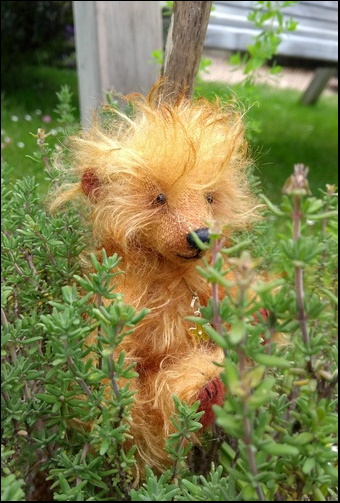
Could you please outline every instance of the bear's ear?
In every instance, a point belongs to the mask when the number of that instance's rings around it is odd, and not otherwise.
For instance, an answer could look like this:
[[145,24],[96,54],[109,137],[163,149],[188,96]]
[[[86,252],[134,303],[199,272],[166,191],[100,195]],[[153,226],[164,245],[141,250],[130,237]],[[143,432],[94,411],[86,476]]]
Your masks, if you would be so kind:
[[84,194],[94,201],[97,200],[99,193],[100,182],[98,177],[93,170],[89,169],[89,170],[85,171],[83,175],[82,176],[81,183],[81,187]]

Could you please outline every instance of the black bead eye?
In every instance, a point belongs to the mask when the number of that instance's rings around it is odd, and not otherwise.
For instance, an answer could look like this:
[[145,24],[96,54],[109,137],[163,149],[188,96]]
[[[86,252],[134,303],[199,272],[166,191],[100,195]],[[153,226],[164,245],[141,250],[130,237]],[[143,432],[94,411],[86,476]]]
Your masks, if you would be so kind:
[[163,205],[165,204],[167,199],[166,198],[165,194],[161,193],[159,194],[158,194],[154,201],[155,204],[158,205]]
[[206,200],[208,204],[212,204],[214,202],[214,198],[213,194],[208,194],[204,197],[206,197]]

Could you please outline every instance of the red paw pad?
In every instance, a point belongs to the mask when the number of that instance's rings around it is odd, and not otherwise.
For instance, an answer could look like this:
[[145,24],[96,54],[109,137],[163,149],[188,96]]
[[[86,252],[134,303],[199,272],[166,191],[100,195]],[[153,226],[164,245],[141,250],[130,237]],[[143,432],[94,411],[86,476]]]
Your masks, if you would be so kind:
[[[262,308],[259,309],[259,314],[260,314],[264,321],[268,320],[269,316],[270,315],[269,310]],[[254,313],[253,315],[254,323],[259,323],[259,321],[258,316]]]
[[222,405],[224,400],[225,388],[220,378],[216,377],[209,382],[205,387],[201,389],[198,395],[198,400],[200,400],[200,406],[198,410],[205,412],[201,418],[200,421],[204,428],[208,427],[213,423],[214,419],[214,413],[212,407],[214,405]]

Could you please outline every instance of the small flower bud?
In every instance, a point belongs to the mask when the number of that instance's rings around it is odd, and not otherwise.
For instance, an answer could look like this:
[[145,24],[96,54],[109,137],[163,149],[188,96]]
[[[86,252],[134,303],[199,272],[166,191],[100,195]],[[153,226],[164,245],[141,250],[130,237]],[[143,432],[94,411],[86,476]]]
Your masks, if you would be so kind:
[[286,181],[283,187],[282,192],[289,195],[311,195],[311,193],[307,176],[308,176],[309,168],[304,166],[303,164],[296,164],[294,167],[294,173]]

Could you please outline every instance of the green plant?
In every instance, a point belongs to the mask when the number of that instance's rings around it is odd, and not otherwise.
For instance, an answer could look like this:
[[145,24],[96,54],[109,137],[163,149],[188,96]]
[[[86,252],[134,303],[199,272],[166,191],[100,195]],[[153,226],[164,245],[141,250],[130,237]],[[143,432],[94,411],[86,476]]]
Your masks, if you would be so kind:
[[[235,279],[230,280],[222,261],[222,255],[230,256],[235,250],[224,248],[217,231],[213,245],[213,265],[208,264],[200,270],[208,282],[212,283],[212,303],[201,310],[202,317],[190,319],[201,326],[225,351],[226,359],[222,376],[228,392],[224,406],[216,409],[217,422],[227,435],[237,439],[236,449],[226,444],[222,447],[221,463],[235,482],[242,501],[304,500],[323,501],[333,497],[337,487],[336,459],[338,450],[333,448],[337,440],[337,296],[337,240],[333,237],[337,227],[337,197],[334,187],[329,186],[322,199],[310,197],[307,175],[308,171],[303,165],[296,165],[294,173],[287,181],[283,190],[285,194],[281,206],[277,207],[263,196],[269,210],[275,217],[284,219],[286,226],[278,233],[278,241],[272,236],[274,249],[269,247],[273,271],[277,267],[281,277],[266,282],[256,279],[257,261],[247,251],[226,261],[235,272]],[[222,286],[226,297],[219,303],[217,292]],[[319,228],[311,234],[308,227],[311,222]],[[236,289],[237,294],[229,295]],[[256,362],[251,367],[249,361]]]
[[54,64],[68,53],[74,51],[74,45],[71,39],[73,19],[71,1],[33,1],[29,3],[22,1],[13,2],[4,0],[1,5],[1,31],[2,45],[1,49],[2,63],[2,79],[16,66],[20,66],[28,61]]
[[[126,365],[123,354],[114,357],[117,344],[144,317],[145,311],[136,313],[110,285],[119,256],[92,255],[87,269],[79,267],[87,241],[87,229],[74,210],[53,216],[47,214],[36,192],[37,186],[32,178],[20,179],[14,184],[3,184],[2,255],[3,260],[1,308],[2,324],[2,499],[9,501],[31,500],[34,486],[41,484],[42,500],[71,501],[275,501],[279,500],[312,501],[337,501],[336,445],[337,441],[337,199],[336,187],[328,185],[318,198],[310,196],[306,168],[298,164],[284,187],[284,195],[279,207],[263,196],[267,209],[264,220],[252,231],[251,240],[239,235],[227,248],[221,240],[218,225],[212,229],[212,264],[204,263],[200,270],[203,277],[211,284],[212,294],[209,304],[200,308],[201,317],[190,318],[224,349],[226,357],[221,373],[228,392],[223,407],[215,407],[219,431],[203,437],[201,449],[193,448],[194,435],[199,427],[198,403],[188,406],[175,399],[177,413],[173,420],[177,430],[167,441],[167,448],[173,460],[172,467],[160,476],[146,469],[146,480],[134,487],[134,448],[129,435],[129,417],[133,402],[133,391],[128,383],[135,375],[134,364]],[[37,136],[39,149],[32,157],[54,178],[50,157],[54,153],[41,131]],[[74,127],[68,89],[62,89],[59,95],[61,117],[68,132]],[[98,334],[98,344],[84,343],[95,329]],[[110,393],[104,394],[103,380],[109,384]],[[120,387],[117,383],[123,376],[127,385]],[[44,485],[38,480],[43,473]],[[219,299],[218,290],[225,293]]]
[[170,17],[172,13],[173,9],[173,1],[164,1],[165,5],[162,9],[162,15],[166,17]]
[[[197,325],[224,349],[226,357],[222,377],[228,391],[224,405],[215,408],[217,423],[225,434],[217,459],[220,464],[216,466],[216,454],[207,475],[189,472],[188,465],[175,487],[169,471],[158,478],[149,471],[147,481],[139,490],[132,493],[132,501],[155,500],[154,495],[161,496],[162,500],[197,501],[336,501],[337,494],[337,257],[335,232],[337,228],[337,195],[334,187],[329,186],[321,199],[310,197],[307,176],[308,170],[302,165],[296,165],[293,174],[284,186],[285,195],[279,208],[264,197],[269,213],[276,218],[283,219],[287,227],[275,237],[273,226],[268,228],[273,242],[267,248],[271,260],[279,269],[280,277],[265,282],[258,276],[259,259],[254,259],[241,248],[249,247],[249,241],[238,241],[234,247],[225,248],[219,236],[219,228],[213,229],[212,243],[213,263],[200,268],[202,274],[212,285],[212,297],[209,306],[200,308],[201,316],[188,318]],[[220,301],[218,291],[222,288],[226,296]],[[318,227],[310,234],[310,221]],[[234,269],[234,276],[230,280],[229,268]],[[225,269],[223,255],[229,257]]]
[[[282,11],[286,7],[296,4],[298,2],[292,1],[255,1],[253,10],[248,15],[248,20],[252,22],[256,28],[262,30],[255,38],[255,42],[247,47],[247,51],[243,56],[239,53],[234,54],[230,59],[230,62],[235,65],[244,65],[244,73],[249,76],[247,80],[251,82],[257,69],[264,65],[267,61],[271,60],[276,53],[281,42],[281,36],[284,31],[294,31],[298,23],[292,19],[285,20]],[[274,74],[279,72],[283,69],[275,63],[269,71]]]

